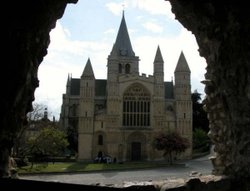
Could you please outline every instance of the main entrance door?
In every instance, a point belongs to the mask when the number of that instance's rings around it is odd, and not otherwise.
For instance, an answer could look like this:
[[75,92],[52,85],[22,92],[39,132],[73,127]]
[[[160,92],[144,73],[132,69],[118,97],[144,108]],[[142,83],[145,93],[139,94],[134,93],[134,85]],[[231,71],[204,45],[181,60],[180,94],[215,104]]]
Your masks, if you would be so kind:
[[139,142],[132,142],[131,147],[131,160],[136,161],[141,160],[141,143]]

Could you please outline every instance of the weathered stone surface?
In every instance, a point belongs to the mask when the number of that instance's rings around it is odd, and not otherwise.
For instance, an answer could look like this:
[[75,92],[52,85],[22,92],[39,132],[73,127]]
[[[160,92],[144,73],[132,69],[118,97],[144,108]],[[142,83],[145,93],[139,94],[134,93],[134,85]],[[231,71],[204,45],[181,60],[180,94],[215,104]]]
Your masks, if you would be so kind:
[[239,177],[249,177],[250,173],[250,161],[248,140],[250,140],[250,132],[249,128],[250,124],[250,101],[249,97],[250,77],[250,66],[249,62],[250,38],[249,34],[250,24],[249,18],[250,14],[247,9],[248,5],[242,2],[214,1],[197,1],[169,0],[172,6],[172,10],[178,20],[189,30],[195,35],[199,48],[200,55],[206,58],[207,64],[207,71],[204,82],[205,86],[206,98],[204,101],[210,124],[210,130],[209,135],[215,145],[216,156],[212,160],[214,167],[214,174],[224,174]]
[[5,51],[1,60],[5,60],[4,69],[1,77],[3,92],[1,95],[0,103],[1,107],[0,134],[0,177],[9,176],[8,167],[11,150],[16,137],[19,130],[26,119],[26,113],[32,109],[32,102],[34,99],[34,91],[39,85],[39,81],[37,77],[37,70],[44,57],[47,53],[47,49],[50,41],[49,34],[50,30],[55,27],[57,19],[61,18],[64,12],[67,3],[76,3],[78,0],[60,0],[56,1],[44,0],[38,0],[34,1],[30,0],[26,0],[22,1],[9,1],[5,3],[4,8],[6,12],[5,18],[7,18],[6,25],[3,36],[5,39],[6,44],[2,44]]

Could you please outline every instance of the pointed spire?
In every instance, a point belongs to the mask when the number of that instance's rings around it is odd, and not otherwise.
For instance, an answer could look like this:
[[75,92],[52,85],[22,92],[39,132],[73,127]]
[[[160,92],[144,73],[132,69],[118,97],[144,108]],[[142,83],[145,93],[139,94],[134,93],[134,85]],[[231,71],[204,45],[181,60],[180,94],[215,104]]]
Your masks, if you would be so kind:
[[90,61],[90,58],[88,58],[88,59],[83,72],[82,74],[82,78],[84,76],[94,76],[94,71],[93,73],[92,65]]
[[179,58],[179,59],[177,63],[177,65],[175,69],[175,72],[191,72],[189,68],[188,64],[184,55],[183,51],[182,50]]
[[68,73],[68,77],[66,85],[66,94],[70,94],[71,85],[71,81],[72,77],[70,73]]
[[115,43],[111,52],[111,55],[129,56],[135,56],[135,54],[132,48],[132,47],[129,36],[126,23],[124,14],[124,10],[123,10],[121,23],[119,29],[116,39]]
[[71,81],[71,77],[70,73],[68,73],[67,86],[69,86]]
[[159,45],[158,45],[155,57],[154,62],[155,63],[159,62],[163,63],[164,62],[161,52]]

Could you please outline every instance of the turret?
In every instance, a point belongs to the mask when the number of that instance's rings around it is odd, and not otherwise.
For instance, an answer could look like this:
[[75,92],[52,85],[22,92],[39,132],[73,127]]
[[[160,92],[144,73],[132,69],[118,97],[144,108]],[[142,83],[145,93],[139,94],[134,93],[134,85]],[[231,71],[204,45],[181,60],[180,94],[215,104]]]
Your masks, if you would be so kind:
[[95,78],[90,60],[91,59],[88,59],[85,67],[81,77],[80,86],[80,99],[82,104],[83,102],[84,106],[80,106],[81,113],[80,114],[81,117],[93,117],[94,113],[94,106],[95,88]]
[[190,70],[188,64],[184,55],[182,51],[176,66],[174,74],[175,74],[175,96],[176,100],[189,100],[191,95],[191,91],[190,78],[191,71]]
[[[95,78],[90,60],[91,59],[88,59],[81,77],[80,84],[80,107],[79,122],[79,126],[78,131],[79,135],[78,149],[79,153],[79,159],[83,160],[92,158],[92,141],[93,137],[94,121],[94,111],[95,89]],[[86,145],[90,145],[87,148]]]
[[158,45],[154,61],[154,72],[155,82],[158,83],[163,83],[164,81],[164,61],[162,57],[161,51],[159,46]]
[[66,94],[69,95],[70,95],[71,83],[71,76],[72,75],[68,74],[68,77],[66,85]]
[[165,95],[164,76],[164,71],[163,67],[164,63],[160,48],[158,45],[154,61],[154,84],[153,103],[153,115],[156,117],[155,124],[153,124],[154,128],[163,128],[163,124],[159,122],[163,119],[164,116],[165,100],[164,94]]
[[[174,94],[176,102],[175,106],[176,116],[176,127],[178,132],[183,136],[187,138],[189,138],[189,142],[192,143],[192,105],[191,94],[190,75],[191,73],[188,64],[184,55],[182,51],[181,53],[175,69],[175,83]],[[184,154],[184,155],[189,156],[191,156],[192,150],[192,145]]]

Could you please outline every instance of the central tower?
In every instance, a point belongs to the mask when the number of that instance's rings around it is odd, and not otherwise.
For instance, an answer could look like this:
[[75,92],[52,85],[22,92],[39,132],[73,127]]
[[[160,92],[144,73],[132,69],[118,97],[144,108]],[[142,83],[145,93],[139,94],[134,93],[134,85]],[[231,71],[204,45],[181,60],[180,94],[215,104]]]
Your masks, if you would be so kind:
[[127,27],[124,15],[124,11],[123,13],[121,22],[117,36],[111,52],[109,56],[108,55],[107,74],[107,113],[110,117],[117,114],[117,110],[119,110],[120,97],[119,90],[119,80],[118,76],[122,75],[139,74],[139,57],[135,55],[131,43],[129,36]]

